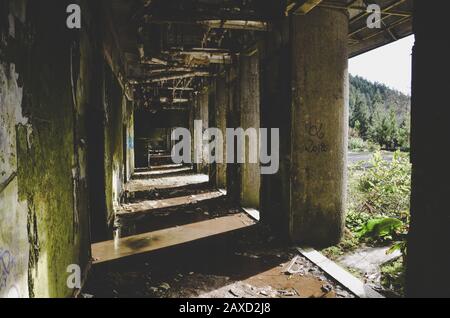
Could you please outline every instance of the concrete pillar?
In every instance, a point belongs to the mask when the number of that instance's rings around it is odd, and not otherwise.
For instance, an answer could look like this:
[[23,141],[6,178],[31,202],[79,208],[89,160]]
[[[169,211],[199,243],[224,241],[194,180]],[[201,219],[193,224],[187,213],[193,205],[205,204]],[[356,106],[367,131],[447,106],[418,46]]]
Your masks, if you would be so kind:
[[348,28],[348,16],[344,11],[321,8],[317,8],[306,16],[292,16],[291,34],[292,56],[292,131],[291,200],[290,223],[290,236],[293,241],[318,245],[329,245],[338,242],[343,234],[346,194],[346,166],[348,127],[348,109],[349,89],[347,44]]
[[[201,120],[202,122],[201,136],[197,136],[198,140],[202,140],[203,134],[209,125],[209,99],[208,92],[207,88],[203,88],[198,94],[195,101],[194,120]],[[203,152],[203,142],[198,144],[194,144],[194,156],[198,151],[202,153],[200,162],[196,163],[196,172],[201,173],[208,174],[208,165],[206,159],[205,152]],[[195,133],[201,133],[199,131]]]
[[[239,101],[240,109],[240,121],[241,127],[245,130],[252,128],[258,131],[256,144],[259,144],[260,112],[260,83],[259,54],[256,53],[250,56],[241,55],[240,60],[239,80],[240,82],[240,97]],[[258,149],[257,163],[249,163],[249,150],[254,142],[246,138],[245,147],[245,162],[241,166],[241,192],[240,197],[242,206],[252,208],[259,208],[260,200],[261,172],[259,161],[259,146]]]
[[[239,91],[238,67],[231,67],[227,73],[228,98],[227,113],[227,128],[236,128],[240,126]],[[239,172],[240,168],[237,163],[227,163],[227,167],[226,171],[227,175],[227,195],[231,203],[238,205],[240,204],[240,192],[241,185]],[[234,152],[236,155],[237,149],[236,144],[235,142]],[[230,142],[228,139],[227,145],[228,147]],[[234,158],[232,162],[236,162],[236,158]]]
[[[216,80],[212,80],[208,87],[208,128],[217,127],[216,120]],[[217,164],[208,160],[209,180],[211,186],[216,187],[217,185],[216,180],[217,182]],[[211,151],[208,146],[206,149],[207,153],[205,153],[205,157],[208,158],[208,153]],[[214,138],[210,136],[208,142],[213,142]]]
[[289,19],[285,18],[280,24],[274,24],[271,31],[267,35],[261,50],[261,127],[278,128],[280,135],[280,154],[279,171],[275,174],[262,175],[261,188],[261,200],[260,205],[261,221],[270,227],[279,238],[289,239],[290,194],[291,136],[291,110],[292,106],[291,99],[291,61],[290,26]]
[[194,132],[194,126],[195,114],[197,107],[197,98],[194,97],[192,103],[189,108],[189,113],[188,117],[189,129],[191,137],[191,160],[192,166],[195,172],[197,172],[197,167],[194,160],[195,160],[195,153]]
[[[222,133],[224,137],[223,144],[224,149],[226,149],[226,140],[227,116],[227,112],[229,100],[229,96],[228,87],[226,82],[226,78],[222,77],[217,78],[216,87],[216,126]],[[218,188],[225,189],[227,188],[227,172],[226,155],[226,151],[224,151],[224,163],[216,163],[216,185]]]
[[408,297],[450,297],[450,275],[448,271],[450,267],[450,256],[448,252],[450,239],[450,212],[448,199],[450,195],[450,167],[448,163],[448,157],[439,153],[450,144],[450,126],[448,122],[450,117],[450,108],[448,96],[450,85],[448,78],[450,71],[450,43],[446,16],[449,11],[440,6],[436,11],[437,6],[444,3],[436,1],[414,1],[414,23],[415,43],[413,54],[411,145],[412,177],[411,220],[408,242],[406,288]]

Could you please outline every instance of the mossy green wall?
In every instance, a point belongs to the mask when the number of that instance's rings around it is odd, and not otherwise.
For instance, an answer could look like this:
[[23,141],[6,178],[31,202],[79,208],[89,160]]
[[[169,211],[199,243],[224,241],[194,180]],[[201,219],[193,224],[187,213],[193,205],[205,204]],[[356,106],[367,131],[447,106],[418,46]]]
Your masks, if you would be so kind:
[[82,260],[87,261],[86,250],[80,248],[88,238],[80,236],[87,233],[88,221],[86,217],[88,208],[86,184],[84,180],[86,159],[81,140],[82,132],[82,105],[77,105],[77,87],[71,83],[77,83],[80,62],[78,34],[67,30],[65,23],[65,11],[68,1],[49,1],[42,2],[28,2],[28,12],[33,14],[28,18],[35,35],[31,42],[26,45],[27,59],[24,63],[24,99],[22,105],[22,111],[28,115],[32,133],[19,127],[17,139],[19,198],[27,201],[29,212],[29,229],[36,229],[29,232],[30,253],[29,276],[30,295],[38,297],[62,297],[72,295],[73,291],[67,288],[67,267],[72,264],[77,264],[83,267]]
[[86,121],[86,110],[92,106],[92,95],[101,93],[90,90],[91,74],[90,67],[93,63],[92,52],[89,48],[91,41],[88,28],[78,31],[69,31],[66,26],[66,6],[75,1],[48,0],[38,1],[18,1],[0,0],[1,16],[0,32],[5,40],[0,48],[0,94],[2,109],[0,119],[1,170],[0,217],[1,230],[0,241],[3,262],[9,256],[10,272],[0,290],[0,296],[41,297],[69,297],[75,292],[67,287],[67,266],[77,263],[84,272],[90,258],[89,215],[87,168],[88,159]]
[[119,84],[109,66],[105,65],[105,97],[104,99],[106,116],[105,131],[104,130],[105,138],[105,167],[106,189],[108,220],[112,220],[114,214],[114,210],[119,203],[124,181],[123,133],[124,113],[124,105],[126,108],[126,101]]

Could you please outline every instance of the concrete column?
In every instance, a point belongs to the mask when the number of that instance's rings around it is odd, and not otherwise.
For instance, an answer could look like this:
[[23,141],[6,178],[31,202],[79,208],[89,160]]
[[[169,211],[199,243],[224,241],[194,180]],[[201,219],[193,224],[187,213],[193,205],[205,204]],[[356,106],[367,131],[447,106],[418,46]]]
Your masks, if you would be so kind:
[[[228,97],[227,114],[227,128],[236,128],[240,126],[239,94],[239,84],[238,73],[239,67],[232,67],[227,74]],[[229,199],[233,204],[238,205],[240,204],[240,190],[241,186],[239,170],[239,165],[235,163],[228,163],[226,171],[227,173],[227,195]],[[237,147],[235,142],[234,151],[235,155]],[[236,162],[235,158],[230,158],[230,161]],[[227,146],[231,145],[229,139]]]
[[[217,127],[216,120],[216,80],[212,80],[208,87],[208,128]],[[217,185],[216,180],[217,182],[217,164],[207,161],[209,170],[209,181],[212,186],[216,187]],[[208,146],[206,149],[205,157],[208,158],[208,154],[210,150]],[[213,141],[213,137],[209,137],[208,143]]]
[[[196,137],[198,138],[202,138],[205,131],[209,125],[209,106],[208,102],[209,100],[208,91],[206,87],[199,92],[197,96],[195,103],[194,120],[201,120],[202,122],[201,136]],[[201,153],[202,153],[200,162],[196,163],[196,169],[198,173],[208,174],[208,165],[206,161],[205,153],[203,151],[203,142],[198,144],[194,144],[194,155],[201,149]]]
[[261,221],[270,227],[279,238],[285,239],[289,238],[290,193],[291,139],[291,110],[292,106],[291,99],[291,62],[290,27],[289,19],[285,18],[280,24],[275,24],[267,35],[261,51],[262,56],[261,65],[261,126],[266,128],[278,128],[280,135],[279,171],[275,174],[262,175],[260,211],[261,215]]
[[348,126],[348,109],[349,89],[347,44],[348,28],[348,16],[343,11],[321,8],[317,8],[306,16],[292,16],[291,34],[292,56],[292,146],[290,234],[292,241],[321,245],[329,245],[338,242],[343,234],[346,194],[346,166]]
[[[224,149],[226,149],[226,140],[227,116],[227,112],[229,100],[229,94],[227,85],[226,78],[222,77],[218,77],[216,84],[216,127],[221,130],[224,137],[223,144]],[[226,151],[224,151],[224,162],[216,164],[216,185],[218,188],[225,189],[227,188],[227,172],[226,155]]]
[[[260,111],[260,81],[259,58],[259,54],[256,53],[250,56],[241,55],[240,60],[239,81],[240,79],[240,97],[239,101],[240,109],[240,121],[241,127],[245,130],[252,128],[258,131],[256,143],[259,145]],[[242,206],[252,208],[259,208],[260,204],[260,193],[261,177],[259,159],[259,146],[258,148],[257,163],[249,163],[249,152],[250,146],[254,146],[254,142],[249,140],[246,136],[245,149],[245,163],[241,165],[241,192],[240,197]]]
[[408,297],[450,297],[450,275],[448,271],[450,267],[450,256],[448,252],[450,239],[450,211],[449,207],[450,187],[450,167],[448,163],[448,156],[439,154],[450,144],[450,127],[449,123],[450,109],[448,94],[450,87],[448,76],[450,72],[450,43],[446,16],[448,11],[441,7],[437,10],[438,1],[414,1],[414,23],[415,43],[413,54],[411,145],[412,177],[411,220],[408,242],[406,286]]
[[195,114],[197,106],[197,98],[194,97],[189,109],[189,116],[188,121],[189,125],[189,129],[191,136],[191,158],[192,166],[195,172],[197,168],[194,160],[195,158],[195,153],[194,134],[194,126]]

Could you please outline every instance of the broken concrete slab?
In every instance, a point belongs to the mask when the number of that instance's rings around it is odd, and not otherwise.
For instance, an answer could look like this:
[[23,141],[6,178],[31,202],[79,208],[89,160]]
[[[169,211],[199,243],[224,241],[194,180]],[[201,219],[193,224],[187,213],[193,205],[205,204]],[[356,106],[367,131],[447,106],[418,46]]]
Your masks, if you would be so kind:
[[390,247],[366,247],[356,250],[354,253],[340,257],[337,261],[341,264],[349,268],[355,269],[362,273],[366,277],[368,281],[376,283],[380,283],[381,275],[380,266],[391,261],[396,259],[402,256],[401,251],[396,251],[390,254],[387,253]]
[[301,254],[303,256],[318,266],[321,270],[325,271],[328,275],[341,284],[357,296],[361,298],[384,298],[384,297],[365,284],[360,280],[329,259],[319,252],[313,249],[309,248],[308,249],[298,248],[298,250]]

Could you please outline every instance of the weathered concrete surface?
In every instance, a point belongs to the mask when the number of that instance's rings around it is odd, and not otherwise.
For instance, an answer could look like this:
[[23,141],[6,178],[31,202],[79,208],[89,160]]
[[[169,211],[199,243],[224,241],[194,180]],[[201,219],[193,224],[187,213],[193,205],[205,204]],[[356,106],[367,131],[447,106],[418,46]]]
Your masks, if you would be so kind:
[[[229,95],[228,88],[225,77],[218,77],[216,85],[216,127],[221,131],[223,136],[226,136],[227,120],[227,112],[229,100]],[[218,188],[225,189],[227,188],[227,171],[226,156],[226,152],[224,152],[224,162],[216,164],[216,185]],[[223,149],[226,149],[226,138],[224,138],[223,143]]]
[[414,12],[415,45],[413,51],[412,105],[411,114],[412,119],[411,134],[412,189],[411,194],[411,222],[408,243],[406,286],[408,297],[429,297],[446,298],[450,297],[450,276],[448,271],[450,267],[449,240],[450,218],[449,202],[450,192],[450,168],[448,164],[448,156],[435,155],[440,149],[447,148],[449,144],[450,127],[448,120],[450,113],[448,94],[450,87],[448,76],[450,69],[450,39],[448,35],[447,16],[450,8],[449,3],[439,2],[439,10],[434,10],[430,5],[438,5],[438,1],[414,1]]
[[341,257],[338,260],[338,262],[348,268],[356,269],[363,274],[365,279],[372,283],[380,284],[381,272],[380,266],[390,261],[394,260],[398,258],[402,255],[400,251],[396,251],[389,254],[387,253],[390,247],[365,247],[359,249],[352,253]]
[[[240,88],[240,84],[238,79],[239,69],[238,67],[231,67],[226,74],[226,78],[228,87],[228,92],[227,123],[228,128],[236,128],[240,127],[240,96],[239,92]],[[240,175],[240,165],[236,163],[227,163],[227,192],[230,199],[232,201],[236,204],[240,203],[241,188]],[[236,158],[226,158],[231,162],[236,162]],[[226,146],[229,147],[229,140]]]
[[152,189],[165,189],[173,187],[182,187],[191,184],[199,184],[203,183],[208,182],[209,178],[208,175],[202,174],[188,174],[180,176],[168,176],[161,178],[139,179],[135,179],[126,184],[126,191],[131,192],[145,191]]
[[306,16],[292,16],[292,123],[292,151],[291,188],[292,192],[290,234],[293,241],[319,245],[330,245],[339,241],[343,231],[346,194],[346,163],[348,127],[348,100],[349,90],[347,36],[348,32],[348,16],[342,11],[318,8]]
[[105,134],[105,154],[104,158],[105,166],[105,174],[107,213],[107,219],[108,223],[112,222],[115,209],[119,206],[120,198],[122,191],[122,186],[125,180],[123,162],[124,162],[123,139],[123,124],[124,106],[126,106],[126,101],[125,97],[122,93],[120,85],[109,67],[105,65],[105,97],[104,101],[105,115],[104,136]]
[[[89,1],[84,2],[83,20],[86,26],[81,32],[69,31],[66,26],[66,8],[70,1],[49,0],[44,3],[28,1],[2,1],[0,32],[2,39],[0,47],[0,191],[0,247],[1,263],[0,296],[41,297],[65,297],[73,295],[75,291],[67,286],[68,266],[74,264],[80,266],[82,273],[86,270],[90,257],[90,247],[89,185],[96,202],[104,202],[96,212],[105,213],[120,196],[124,178],[124,155],[129,149],[124,148],[125,140],[123,130],[132,127],[131,113],[124,122],[124,101],[121,87],[115,89],[116,97],[107,100],[115,102],[114,106],[103,102],[103,59],[97,22],[99,5]],[[104,124],[111,128],[106,135]],[[99,171],[88,177],[88,172]],[[108,153],[103,163],[104,151]]]
[[[250,56],[241,55],[240,60],[240,70],[239,74],[240,86],[240,123],[245,132],[248,129],[253,129],[256,133],[256,141],[246,137],[244,151],[245,161],[241,166],[241,202],[242,206],[252,208],[259,208],[260,204],[261,169],[260,170],[259,155],[260,148],[259,141],[260,115],[260,83],[259,54],[256,53]],[[256,149],[256,159],[252,163],[250,152],[251,148]]]
[[[298,255],[295,250],[274,248],[279,243],[266,239],[264,227],[258,227],[253,219],[225,198],[213,202],[197,201],[188,206],[183,205],[164,208],[144,216],[118,216],[116,240],[93,244],[93,252],[96,262],[84,290],[85,294],[97,297],[130,297],[135,296],[142,297],[265,298],[353,297],[355,296],[327,277],[325,272],[302,256]],[[171,200],[188,202],[186,195],[193,190],[185,186],[176,195],[160,189],[154,193],[154,206],[164,206],[169,194]],[[147,201],[137,198],[142,210],[146,210]],[[205,194],[215,190],[206,184]],[[172,180],[172,188],[178,187],[176,180]]]
[[27,225],[28,211],[27,201],[19,199],[19,190],[17,178],[17,159],[16,126],[21,125],[27,126],[28,119],[22,117],[22,90],[17,83],[18,75],[15,70],[15,64],[3,63],[0,66],[0,191],[0,298],[9,297],[28,297],[28,263],[29,251]]
[[[24,297],[70,296],[74,291],[66,287],[67,267],[72,264],[79,264],[83,271],[90,254],[87,248],[88,235],[86,167],[87,157],[82,141],[84,134],[83,116],[86,105],[83,100],[85,86],[75,86],[81,76],[86,56],[82,48],[86,43],[85,38],[76,36],[65,28],[65,11],[68,1],[49,1],[44,4],[22,1],[10,6],[9,29],[6,45],[0,55],[2,68],[1,95],[7,97],[2,104],[2,152],[7,156],[8,164],[2,164],[2,171],[17,174],[17,178],[11,180],[1,195],[1,234],[2,264],[9,266],[6,273],[2,267],[2,276],[7,273],[5,285],[0,291],[2,296],[9,295]],[[25,20],[26,12],[33,12],[33,19]]]
[[203,201],[210,201],[224,196],[227,192],[215,190],[209,192],[203,193],[164,199],[142,201],[135,203],[122,204],[121,209],[117,213],[118,216],[133,216],[137,215],[154,213],[158,210],[176,207],[183,206],[193,205]]
[[191,242],[224,233],[237,230],[254,225],[254,221],[248,217],[245,213],[242,213],[190,224],[137,235],[115,240],[97,243],[92,246],[94,262],[96,264],[144,253],[148,253],[154,251]]
[[208,89],[204,88],[197,96],[194,103],[194,120],[197,121],[201,120],[202,124],[201,129],[197,129],[195,137],[193,134],[193,139],[197,138],[196,139],[201,142],[194,143],[194,156],[198,156],[195,158],[196,162],[196,170],[200,173],[209,174],[209,167],[206,160],[207,160],[206,153],[207,155],[206,147],[207,143],[203,139],[203,134],[205,130],[209,127],[209,100]]
[[267,128],[278,128],[280,133],[280,165],[279,170],[275,175],[262,175],[261,188],[261,221],[270,226],[278,236],[287,239],[289,235],[289,225],[291,186],[290,172],[291,164],[291,110],[292,106],[291,99],[291,59],[289,18],[278,25],[274,25],[272,31],[267,33],[265,41],[260,47],[261,57],[261,127]]
[[126,149],[126,153],[125,182],[131,179],[131,177],[135,169],[135,161],[134,138],[134,106],[133,102],[126,101],[125,113],[124,115],[125,127],[125,132],[124,141]]

